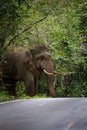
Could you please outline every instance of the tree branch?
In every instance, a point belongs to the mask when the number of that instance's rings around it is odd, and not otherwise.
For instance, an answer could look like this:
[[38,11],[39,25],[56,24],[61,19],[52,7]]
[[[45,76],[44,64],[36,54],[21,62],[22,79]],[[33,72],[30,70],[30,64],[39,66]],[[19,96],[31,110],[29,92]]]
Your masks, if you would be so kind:
[[28,25],[23,29],[13,36],[9,42],[7,44],[5,48],[6,48],[11,44],[13,43],[11,42],[15,42],[14,41],[18,36],[19,35],[27,31],[35,25],[44,20],[47,16],[44,16],[44,17],[40,19],[33,23],[31,23]]

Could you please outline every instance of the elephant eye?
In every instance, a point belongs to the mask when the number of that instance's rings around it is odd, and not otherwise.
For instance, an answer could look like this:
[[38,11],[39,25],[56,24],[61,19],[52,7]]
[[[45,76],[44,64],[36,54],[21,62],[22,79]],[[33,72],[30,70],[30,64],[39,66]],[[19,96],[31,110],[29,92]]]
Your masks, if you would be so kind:
[[36,60],[39,60],[40,58],[40,56],[38,56],[37,55]]
[[43,60],[45,57],[42,55],[38,56],[35,58],[38,60]]
[[42,55],[40,58],[42,60],[46,58]]

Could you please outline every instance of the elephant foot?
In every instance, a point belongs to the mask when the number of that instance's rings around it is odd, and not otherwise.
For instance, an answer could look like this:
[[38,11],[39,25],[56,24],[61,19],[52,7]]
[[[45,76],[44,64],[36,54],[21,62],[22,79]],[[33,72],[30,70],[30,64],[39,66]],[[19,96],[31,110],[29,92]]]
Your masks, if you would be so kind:
[[51,96],[54,97],[56,97],[56,93],[53,87],[49,87],[49,91]]
[[32,97],[36,95],[36,92],[34,88],[32,88],[28,89],[30,88],[26,89],[26,94],[27,96],[31,96]]

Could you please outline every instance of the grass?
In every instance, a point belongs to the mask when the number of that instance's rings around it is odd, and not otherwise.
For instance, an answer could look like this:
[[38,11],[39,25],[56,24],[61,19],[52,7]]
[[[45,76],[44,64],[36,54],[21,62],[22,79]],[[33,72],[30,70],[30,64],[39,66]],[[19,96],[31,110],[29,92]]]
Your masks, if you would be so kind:
[[46,94],[41,95],[41,94],[36,95],[32,97],[28,96],[27,96],[24,94],[20,96],[17,96],[16,98],[13,96],[9,96],[7,92],[2,91],[1,93],[0,91],[0,102],[8,101],[20,99],[34,99],[43,98],[47,98]]

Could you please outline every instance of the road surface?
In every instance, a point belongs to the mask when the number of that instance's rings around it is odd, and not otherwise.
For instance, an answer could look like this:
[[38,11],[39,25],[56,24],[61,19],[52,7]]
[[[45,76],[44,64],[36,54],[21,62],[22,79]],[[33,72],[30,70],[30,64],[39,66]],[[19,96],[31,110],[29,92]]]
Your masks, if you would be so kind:
[[0,105],[0,130],[87,130],[87,99],[85,98],[50,98],[46,99],[35,99],[23,100],[14,102],[2,103]]

